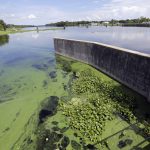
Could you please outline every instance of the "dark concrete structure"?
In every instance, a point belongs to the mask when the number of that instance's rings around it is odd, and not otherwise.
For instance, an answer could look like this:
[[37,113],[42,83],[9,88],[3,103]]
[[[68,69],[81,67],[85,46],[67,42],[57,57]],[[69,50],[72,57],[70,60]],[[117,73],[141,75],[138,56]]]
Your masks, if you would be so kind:
[[148,99],[149,103],[150,101],[150,55],[126,49],[108,45],[100,43],[94,42],[83,41],[75,40],[61,39],[55,38],[54,40],[54,44],[57,55],[58,54],[65,56],[70,57],[77,60],[82,61],[94,67],[108,75],[118,81],[139,93]]

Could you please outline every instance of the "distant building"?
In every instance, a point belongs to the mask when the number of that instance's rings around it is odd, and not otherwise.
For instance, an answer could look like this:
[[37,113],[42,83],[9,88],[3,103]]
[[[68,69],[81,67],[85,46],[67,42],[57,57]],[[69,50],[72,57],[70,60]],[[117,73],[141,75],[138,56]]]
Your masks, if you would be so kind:
[[123,24],[121,23],[116,23],[117,26],[121,26]]
[[150,26],[150,21],[148,22],[144,22],[141,24],[149,24]]
[[94,26],[98,26],[99,24],[100,23],[95,23],[93,22],[89,25]]
[[109,21],[104,21],[103,24],[109,24]]

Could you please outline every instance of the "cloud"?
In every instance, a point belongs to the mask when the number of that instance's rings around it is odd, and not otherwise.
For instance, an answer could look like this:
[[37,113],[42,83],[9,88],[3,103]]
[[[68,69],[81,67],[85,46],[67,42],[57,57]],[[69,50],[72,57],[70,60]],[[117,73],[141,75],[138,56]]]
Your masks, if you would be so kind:
[[15,14],[10,14],[11,17],[15,17]]
[[37,18],[34,14],[30,14],[29,16],[28,14],[28,19],[36,19]]
[[[136,18],[142,16],[150,17],[150,1],[148,0],[124,0],[126,1],[122,0],[112,0],[109,4],[104,7],[106,9],[102,9],[106,11],[108,16],[109,16],[109,19],[112,14],[112,17],[117,19],[117,18],[121,19],[121,18],[125,19],[123,18]],[[111,15],[108,14],[111,13]]]
[[[102,20],[119,19],[138,18],[142,16],[149,17],[150,17],[150,1],[148,0],[111,0],[106,2],[106,1],[93,0],[90,2],[95,3],[96,3],[95,8],[93,5],[90,7],[86,5],[84,5],[84,10],[83,7],[79,7],[82,9],[79,11],[71,11],[64,10],[62,14],[60,16],[62,17],[58,17],[59,15],[55,18],[58,18],[54,21],[65,20]],[[58,15],[60,13],[59,11]]]
[[94,0],[93,3],[99,3],[99,1],[98,0]]
[[[0,19],[4,19],[6,23],[11,24],[33,24],[38,25],[45,24],[51,22],[56,22],[60,20],[67,20],[66,16],[68,16],[65,11],[61,11],[61,10],[55,7],[51,6],[47,6],[43,5],[44,6],[39,6],[33,5],[35,6],[29,6],[25,8],[25,11],[21,11],[18,7],[16,10],[11,10],[10,12],[6,13],[4,12],[0,14]],[[14,12],[16,13],[11,13]]]
[[143,16],[150,17],[150,1],[148,0],[115,0],[111,0],[110,2],[102,4],[97,8],[93,10],[87,10],[89,11],[79,13],[80,17],[86,18],[87,16],[92,19],[98,20],[102,20],[119,19],[136,18]]
[[[118,19],[137,18],[141,16],[150,17],[150,0],[106,0],[108,1],[102,0],[82,0],[84,1],[76,0],[77,1],[73,0],[72,1],[68,0],[62,0],[62,1],[58,3],[54,1],[53,4],[49,4],[52,2],[43,3],[39,5],[37,1],[35,4],[28,5],[30,4],[25,5],[27,6],[20,5],[20,7],[15,7],[15,5],[19,5],[14,3],[12,4],[0,6],[0,10],[2,10],[0,14],[0,18],[5,20],[7,23],[22,24],[44,24],[52,22],[62,21],[81,20],[103,20]],[[30,1],[28,0],[28,3],[32,2]]]

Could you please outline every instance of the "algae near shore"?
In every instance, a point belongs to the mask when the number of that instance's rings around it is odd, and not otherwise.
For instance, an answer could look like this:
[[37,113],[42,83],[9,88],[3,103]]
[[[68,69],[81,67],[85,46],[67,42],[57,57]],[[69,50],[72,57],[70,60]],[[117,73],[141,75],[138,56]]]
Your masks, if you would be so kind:
[[[36,41],[23,40],[25,36],[29,37],[33,33],[24,33],[23,38],[19,39],[17,35],[13,35],[13,38],[17,40],[16,44],[9,47],[8,42],[12,43],[12,36],[10,34],[9,39],[2,43],[0,59],[0,144],[0,149],[11,150],[9,149],[30,150],[42,150],[65,149],[69,150],[92,149],[117,150],[121,149],[125,150],[132,149],[149,149],[149,120],[150,113],[149,110],[149,105],[143,97],[130,90],[88,65],[78,62],[74,60],[56,55],[52,47],[48,48],[43,46],[45,44],[42,40],[43,37],[38,40],[38,46],[34,45]],[[23,43],[25,43],[25,48],[20,46]],[[18,44],[19,40],[24,42]],[[42,36],[46,36],[43,32]]]
[[[38,127],[37,142],[37,149],[105,149],[122,149],[141,148],[145,147],[149,145],[149,141],[147,140],[149,137],[149,123],[146,117],[140,111],[141,107],[138,103],[139,96],[132,92],[115,81],[100,73],[96,70],[89,66],[78,62],[72,61],[63,57],[57,56],[57,61],[62,63],[58,64],[58,68],[64,69],[64,66],[61,64],[65,64],[71,68],[70,77],[67,90],[68,92],[68,96],[60,97],[59,102],[57,113],[52,116],[48,116],[46,120]],[[142,114],[138,114],[142,118],[138,119],[137,112]],[[142,144],[138,146],[139,142],[143,142]],[[145,105],[147,103],[145,100]]]
[[[30,65],[29,73],[24,70],[19,78],[16,73],[12,77],[13,81],[6,81],[10,84],[8,88],[6,83],[4,74],[6,74],[5,69],[1,77],[5,83],[1,88],[2,90],[5,85],[7,91],[3,94],[13,99],[10,101],[6,99],[1,105],[1,112],[9,107],[11,115],[9,120],[7,122],[3,121],[4,125],[1,128],[1,133],[0,144],[2,149],[35,149],[40,150],[45,149],[49,150],[54,149],[105,149],[128,149],[136,147],[145,147],[150,143],[146,139],[149,135],[149,118],[147,118],[146,114],[141,114],[141,107],[138,103],[137,97],[143,100],[144,99],[119,84],[108,77],[89,66],[60,56],[56,56],[56,62],[54,66],[49,66],[49,60],[42,61],[37,64]],[[9,142],[4,145],[1,143],[8,139],[9,135]],[[33,76],[34,72],[39,74],[36,79],[35,74],[31,81],[31,76]],[[144,142],[141,145],[137,146],[140,142]],[[28,73],[28,78],[24,75]],[[143,105],[147,105],[146,101]],[[17,70],[22,68],[15,68]],[[20,132],[18,129],[19,126]]]

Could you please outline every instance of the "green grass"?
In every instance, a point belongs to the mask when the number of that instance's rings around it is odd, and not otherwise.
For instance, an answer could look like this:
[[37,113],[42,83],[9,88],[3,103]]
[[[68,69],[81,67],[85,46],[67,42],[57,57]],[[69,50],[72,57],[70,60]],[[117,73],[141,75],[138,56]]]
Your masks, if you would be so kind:
[[[0,31],[0,35],[12,34],[19,33],[30,32],[37,31],[36,29],[28,30],[24,30],[24,28],[7,28],[7,30],[5,31]],[[47,29],[40,29],[38,30],[39,32],[43,31],[54,30],[61,30],[64,28],[51,28]]]

